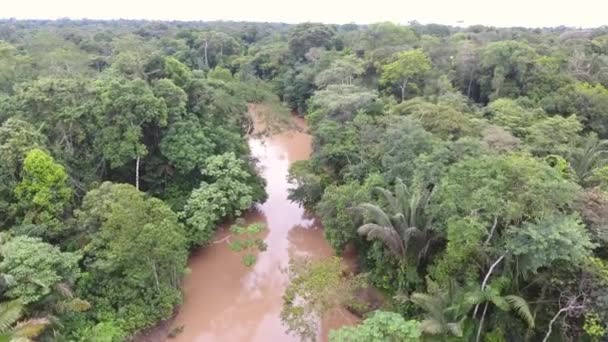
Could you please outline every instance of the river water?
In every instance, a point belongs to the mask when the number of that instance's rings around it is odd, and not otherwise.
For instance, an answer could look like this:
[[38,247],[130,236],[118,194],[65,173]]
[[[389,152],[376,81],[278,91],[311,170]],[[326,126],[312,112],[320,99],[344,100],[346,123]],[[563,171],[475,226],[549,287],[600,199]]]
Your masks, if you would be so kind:
[[[295,128],[274,135],[249,138],[249,145],[253,155],[258,161],[259,174],[266,180],[267,202],[258,205],[244,216],[247,222],[263,222],[267,229],[261,234],[268,248],[259,254],[256,264],[249,268],[241,264],[241,256],[229,249],[226,238],[229,234],[225,228],[220,229],[212,244],[202,248],[191,256],[189,263],[190,273],[183,282],[184,302],[172,324],[172,328],[183,327],[182,332],[168,341],[182,342],[233,341],[299,341],[297,337],[288,335],[280,319],[282,296],[288,280],[285,272],[290,258],[303,256],[322,258],[334,254],[325,240],[320,226],[314,217],[309,216],[300,205],[287,200],[289,184],[287,180],[288,170],[291,163],[308,158],[311,152],[311,136],[304,132],[306,127],[302,120],[294,117]],[[353,324],[358,320],[346,310],[339,310],[324,318],[319,336],[319,340],[326,340],[328,330],[347,324]],[[258,132],[262,124],[260,120],[255,120]],[[257,106],[251,105],[250,110],[255,114]]]

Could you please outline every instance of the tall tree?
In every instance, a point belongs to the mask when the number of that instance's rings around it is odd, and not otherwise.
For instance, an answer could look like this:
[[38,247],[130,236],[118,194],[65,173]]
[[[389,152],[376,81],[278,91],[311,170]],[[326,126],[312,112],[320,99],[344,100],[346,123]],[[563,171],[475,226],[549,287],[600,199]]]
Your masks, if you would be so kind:
[[429,59],[423,51],[419,49],[399,53],[394,62],[387,64],[382,67],[381,82],[390,86],[396,85],[399,89],[401,102],[405,100],[408,89],[416,90],[420,82],[420,78],[431,69],[431,63]]

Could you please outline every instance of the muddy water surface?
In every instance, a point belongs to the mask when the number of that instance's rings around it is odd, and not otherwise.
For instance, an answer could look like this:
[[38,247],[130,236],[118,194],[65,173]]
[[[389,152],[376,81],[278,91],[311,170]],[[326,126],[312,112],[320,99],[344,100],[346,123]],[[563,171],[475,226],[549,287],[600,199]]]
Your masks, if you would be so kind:
[[[267,228],[263,235],[268,247],[266,251],[259,254],[256,264],[250,268],[243,266],[239,255],[228,248],[229,233],[222,229],[215,238],[216,243],[201,249],[192,256],[189,263],[191,272],[184,281],[184,302],[172,324],[173,328],[182,326],[183,330],[178,336],[167,341],[189,342],[218,341],[299,341],[295,336],[287,335],[279,317],[282,303],[282,295],[287,283],[287,276],[284,271],[291,257],[302,256],[320,258],[332,255],[332,251],[325,240],[320,227],[314,218],[307,215],[301,207],[287,199],[289,185],[287,181],[288,167],[292,162],[309,158],[311,150],[311,136],[305,133],[305,124],[295,117],[296,128],[282,133],[264,137],[251,137],[249,143],[252,153],[258,160],[259,171],[267,183],[268,200],[246,215],[247,222],[264,222]],[[344,310],[334,312],[323,320],[320,339],[325,340],[329,329],[356,322],[356,318]]]

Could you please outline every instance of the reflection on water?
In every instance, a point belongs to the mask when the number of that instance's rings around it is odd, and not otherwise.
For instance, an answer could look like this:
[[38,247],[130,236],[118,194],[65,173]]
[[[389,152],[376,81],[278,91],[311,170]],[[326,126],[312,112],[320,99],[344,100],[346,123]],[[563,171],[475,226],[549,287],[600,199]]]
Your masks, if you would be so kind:
[[[299,131],[293,130],[269,137],[251,138],[249,143],[253,156],[258,159],[259,172],[267,182],[268,199],[245,216],[247,223],[264,222],[267,228],[264,239],[268,247],[266,251],[259,254],[256,264],[250,268],[242,266],[240,255],[231,251],[226,242],[216,243],[201,249],[192,256],[189,263],[191,272],[184,281],[184,302],[172,327],[184,326],[182,333],[170,340],[179,342],[204,341],[298,341],[296,337],[287,335],[279,317],[282,304],[282,295],[287,282],[287,275],[283,271],[288,265],[291,256],[327,257],[333,253],[323,237],[322,231],[314,218],[306,215],[303,208],[287,199],[289,185],[287,181],[288,166],[295,161],[307,159],[310,153],[311,137]],[[324,321],[324,329],[354,322],[355,318],[343,310]],[[215,237],[218,242],[229,233],[224,229]],[[298,125],[303,128],[301,120]]]

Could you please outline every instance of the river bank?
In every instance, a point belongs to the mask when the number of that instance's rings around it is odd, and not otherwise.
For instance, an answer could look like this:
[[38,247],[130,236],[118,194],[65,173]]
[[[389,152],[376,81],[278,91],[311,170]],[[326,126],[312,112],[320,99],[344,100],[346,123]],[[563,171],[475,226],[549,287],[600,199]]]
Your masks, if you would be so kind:
[[[262,106],[251,104],[248,109],[254,120],[254,131],[248,141],[253,156],[257,161],[258,172],[266,181],[267,201],[257,205],[243,216],[247,223],[262,222],[266,227],[261,236],[267,244],[267,250],[259,254],[256,264],[251,267],[244,266],[239,255],[230,250],[228,245],[229,233],[226,227],[220,227],[213,243],[193,253],[189,261],[190,272],[183,281],[184,301],[172,322],[165,322],[156,334],[156,339],[142,336],[137,342],[163,341],[170,331],[179,332],[170,341],[182,342],[223,341],[299,341],[298,337],[288,335],[280,319],[282,296],[288,280],[285,270],[293,257],[325,258],[332,255],[333,251],[324,238],[320,223],[299,205],[288,200],[288,190],[290,186],[287,180],[289,166],[295,161],[307,159],[311,152],[311,136],[306,133],[306,123],[300,118],[294,116],[288,129],[278,133],[260,134],[267,128]],[[346,310],[339,310],[325,317],[321,325],[320,340],[325,340],[330,329],[358,322],[357,318]]]

